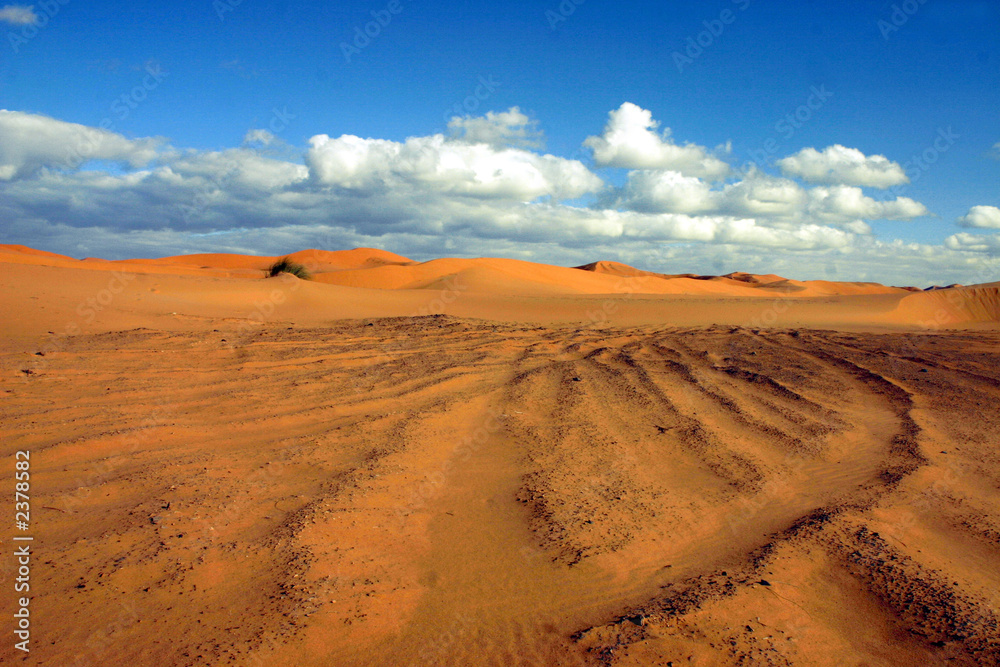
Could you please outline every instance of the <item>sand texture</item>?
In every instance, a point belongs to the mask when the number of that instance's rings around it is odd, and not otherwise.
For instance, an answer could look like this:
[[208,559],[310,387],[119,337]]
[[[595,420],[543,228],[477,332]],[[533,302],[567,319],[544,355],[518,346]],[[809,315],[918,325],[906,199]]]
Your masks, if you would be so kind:
[[[122,262],[82,261],[14,246],[0,247],[0,453],[12,471],[15,451],[30,450],[33,550],[31,656],[0,643],[0,663],[43,665],[241,665],[291,667],[342,665],[1000,665],[1000,300],[996,284],[926,291],[869,284],[786,280],[778,276],[664,276],[607,261],[572,269],[501,259],[443,259],[420,263],[379,250],[297,253],[316,279],[260,277],[273,258],[210,255]],[[12,589],[14,527],[3,530],[2,588]],[[0,609],[9,620],[15,595],[6,593]]]

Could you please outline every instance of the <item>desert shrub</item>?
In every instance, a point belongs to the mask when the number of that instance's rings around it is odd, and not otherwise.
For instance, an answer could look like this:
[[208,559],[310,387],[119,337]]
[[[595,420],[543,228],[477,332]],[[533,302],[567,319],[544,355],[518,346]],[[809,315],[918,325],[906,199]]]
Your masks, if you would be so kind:
[[282,273],[289,273],[303,280],[309,280],[311,277],[309,270],[303,265],[294,261],[287,257],[285,257],[276,261],[268,268],[267,273],[268,277],[275,277]]

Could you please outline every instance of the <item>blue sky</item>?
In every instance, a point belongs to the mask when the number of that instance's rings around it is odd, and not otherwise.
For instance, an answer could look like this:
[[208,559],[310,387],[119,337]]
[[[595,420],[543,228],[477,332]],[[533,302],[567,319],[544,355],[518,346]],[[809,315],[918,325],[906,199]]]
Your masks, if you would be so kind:
[[702,3],[503,2],[437,3],[420,0],[276,3],[259,0],[52,2],[0,6],[0,130],[0,240],[81,256],[127,257],[211,251],[275,254],[310,247],[379,246],[413,257],[503,255],[566,265],[610,258],[664,271],[767,270],[802,278],[868,279],[918,284],[996,280],[992,267],[1000,235],[1000,4],[970,1],[794,3],[736,0]]

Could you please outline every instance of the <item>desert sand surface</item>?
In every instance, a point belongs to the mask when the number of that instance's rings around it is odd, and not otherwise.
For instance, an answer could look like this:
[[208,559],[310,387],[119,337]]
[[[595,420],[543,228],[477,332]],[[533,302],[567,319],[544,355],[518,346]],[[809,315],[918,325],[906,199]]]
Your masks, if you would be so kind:
[[[315,279],[262,278],[273,257],[206,255],[132,261],[81,260],[16,246],[0,246],[0,430],[8,472],[18,451],[31,451],[31,654],[0,644],[0,663],[40,665],[296,665],[1000,665],[1000,284],[926,290],[870,284],[788,280],[776,275],[670,276],[603,261],[571,269],[506,259],[446,259],[418,262],[382,250],[305,251],[291,255],[311,268]],[[3,532],[2,586],[10,591],[16,574],[13,525]],[[10,624],[15,596],[6,594],[1,607]]]

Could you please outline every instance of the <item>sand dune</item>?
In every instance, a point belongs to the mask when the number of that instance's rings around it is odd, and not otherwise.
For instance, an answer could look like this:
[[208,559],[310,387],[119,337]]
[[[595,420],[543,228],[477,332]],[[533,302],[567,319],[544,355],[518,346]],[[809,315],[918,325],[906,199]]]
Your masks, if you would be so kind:
[[[224,665],[294,667],[341,665],[800,665],[1000,664],[1000,455],[1000,293],[1000,283],[918,292],[861,283],[795,282],[774,275],[664,276],[609,262],[570,269],[502,259],[443,259],[420,263],[378,250],[296,253],[318,279],[261,278],[272,258],[211,255],[119,262],[85,261],[5,245],[0,251],[0,433],[4,457],[31,450],[33,655],[25,662],[8,641],[0,646],[2,664]],[[12,586],[13,560],[0,558],[4,586]]]
[[508,259],[481,258],[477,259],[442,259],[408,265],[387,266],[355,271],[342,271],[320,274],[315,278],[320,282],[356,287],[369,287],[383,289],[435,289],[449,279],[467,284],[470,291],[500,294],[547,293],[578,294],[610,294],[633,293],[664,294],[693,294],[720,293],[740,295],[742,290],[730,290],[663,280],[652,274],[614,275],[581,271],[568,268]]
[[[754,327],[787,326],[933,329],[996,326],[997,283],[920,292],[870,283],[788,280],[775,275],[675,276],[647,272],[610,261],[570,268],[506,259],[441,259],[418,263],[382,250],[364,249],[331,252],[308,250],[290,256],[310,267],[314,280],[292,285],[264,280],[264,269],[278,258],[234,255],[195,255],[149,260],[83,261],[12,246],[0,246],[6,289],[0,293],[0,306],[11,313],[26,307],[32,312],[25,327],[43,332],[73,324],[85,331],[108,331],[120,325],[164,327],[179,313],[209,321],[213,316],[247,320],[264,318],[315,325],[343,318],[440,314],[510,321],[635,325],[668,321],[683,326],[733,325]],[[116,273],[124,278],[120,298],[109,298],[98,309],[86,303],[117,283]],[[44,305],[54,299],[59,307]],[[60,309],[72,312],[68,319]]]
[[927,292],[914,294],[901,300],[896,310],[900,321],[915,321],[930,328],[947,327],[973,322],[987,323],[1000,321],[1000,282],[966,287],[942,288]]
[[[314,272],[334,271],[375,267],[390,264],[403,264],[412,262],[406,258],[387,251],[368,248],[357,248],[352,250],[338,251],[324,251],[313,249],[291,253],[288,257],[298,262],[309,265]],[[127,260],[126,263],[157,264],[177,266],[194,265],[206,268],[248,269],[255,271],[263,271],[280,257],[251,256],[232,254],[194,254],[150,260]]]
[[[635,277],[639,276],[663,279],[675,283],[676,291],[669,292],[682,294],[723,293],[724,289],[698,288],[698,282],[705,282],[732,288],[731,294],[741,296],[782,294],[798,296],[819,296],[885,294],[896,294],[909,290],[867,282],[801,281],[787,279],[774,274],[761,275],[737,272],[720,276],[685,274],[672,275],[644,271],[616,262],[600,261],[574,268],[602,274]],[[755,292],[745,291],[746,287],[755,288]]]
[[[256,256],[218,253],[185,255],[151,259],[135,259],[110,261],[97,258],[86,258],[81,260],[16,245],[0,245],[0,261],[7,263],[21,263],[93,270],[125,270],[138,273],[146,273],[260,278],[265,270],[280,257]],[[332,271],[378,267],[390,264],[408,264],[411,260],[387,251],[366,248],[340,251],[303,250],[287,255],[293,260],[308,265],[312,271],[318,273]]]

